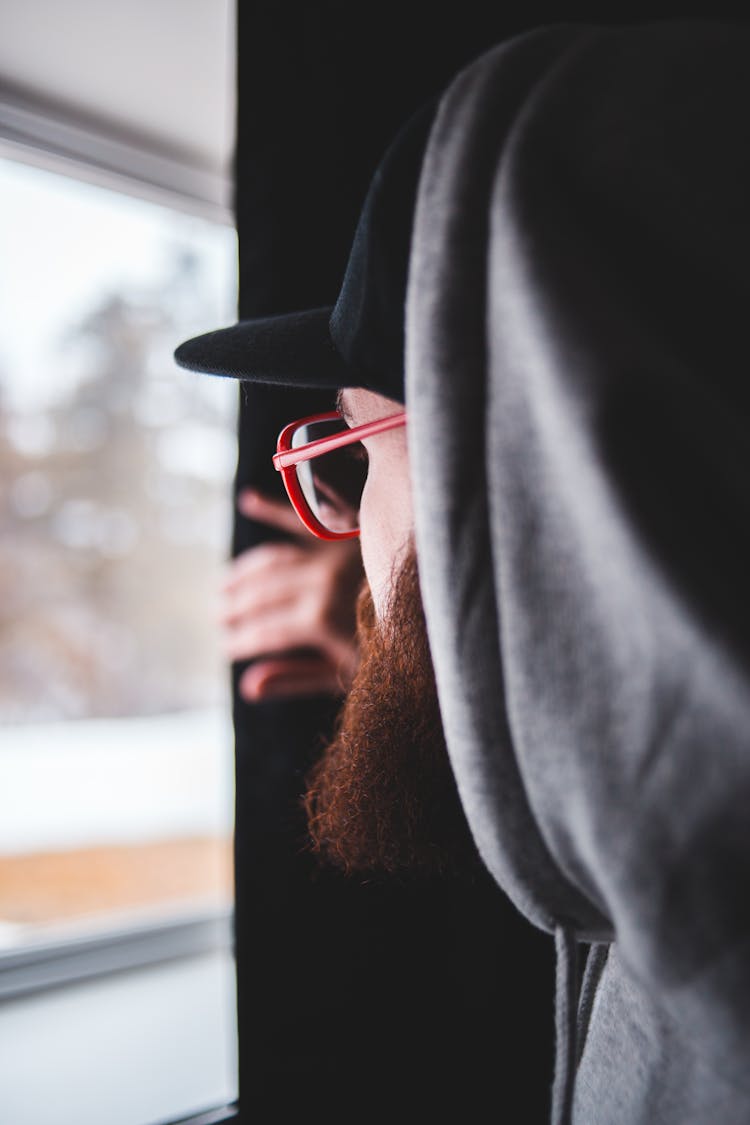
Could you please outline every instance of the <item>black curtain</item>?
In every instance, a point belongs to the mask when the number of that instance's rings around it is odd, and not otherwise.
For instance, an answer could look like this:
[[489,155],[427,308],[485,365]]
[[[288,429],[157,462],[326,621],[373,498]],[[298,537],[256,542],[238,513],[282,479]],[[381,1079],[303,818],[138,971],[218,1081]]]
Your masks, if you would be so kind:
[[[354,1123],[388,1114],[391,1120],[446,1118],[454,1105],[463,1121],[504,1118],[530,1125],[547,1120],[552,1069],[554,992],[552,940],[523,921],[488,876],[470,889],[456,882],[403,886],[318,872],[303,847],[304,826],[298,803],[305,772],[332,726],[336,705],[324,699],[248,705],[236,693],[235,670],[236,802],[235,846],[240,1108],[242,1122],[288,1122],[305,1112]],[[440,91],[461,66],[495,43],[520,30],[566,19],[555,5],[403,4],[238,0],[238,102],[235,206],[239,239],[241,318],[330,304],[337,294],[358,214],[372,172],[397,127],[429,96]],[[240,450],[235,486],[251,484],[282,495],[270,458],[277,432],[286,421],[330,406],[323,394],[253,387],[240,391]],[[271,530],[238,517],[232,547],[235,554],[274,535]],[[607,22],[657,18],[653,8],[631,6],[607,12]],[[566,18],[603,21],[594,11]]]

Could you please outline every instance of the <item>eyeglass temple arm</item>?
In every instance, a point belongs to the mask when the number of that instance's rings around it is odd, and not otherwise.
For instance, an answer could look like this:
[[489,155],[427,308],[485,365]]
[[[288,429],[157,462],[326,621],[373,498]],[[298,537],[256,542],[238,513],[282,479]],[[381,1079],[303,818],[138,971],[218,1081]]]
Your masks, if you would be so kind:
[[[277,471],[332,451],[352,443],[405,424],[406,420],[406,413],[402,412],[331,435],[306,444],[296,449],[283,449],[276,452],[271,459]],[[279,440],[280,444],[289,429],[294,429],[294,425],[282,431]]]

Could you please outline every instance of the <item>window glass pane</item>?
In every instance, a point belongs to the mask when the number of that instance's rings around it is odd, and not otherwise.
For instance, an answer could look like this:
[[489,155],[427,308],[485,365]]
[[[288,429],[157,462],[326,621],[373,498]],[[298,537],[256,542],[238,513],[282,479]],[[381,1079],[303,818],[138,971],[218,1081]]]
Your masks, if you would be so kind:
[[228,674],[219,652],[215,615],[220,574],[230,541],[232,480],[236,458],[236,384],[183,371],[174,365],[172,350],[182,339],[236,318],[236,238],[230,228],[11,161],[0,161],[0,948],[13,948],[51,933],[87,930],[231,903],[232,767]]

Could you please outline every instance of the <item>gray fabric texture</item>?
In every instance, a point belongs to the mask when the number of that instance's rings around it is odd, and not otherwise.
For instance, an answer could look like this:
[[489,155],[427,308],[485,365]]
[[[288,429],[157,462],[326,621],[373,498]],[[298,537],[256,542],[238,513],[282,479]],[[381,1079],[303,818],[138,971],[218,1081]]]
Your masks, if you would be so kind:
[[750,1122],[750,607],[745,588],[750,570],[750,472],[748,342],[750,32],[740,25],[684,22],[611,29],[559,26],[523,36],[484,54],[457,77],[441,100],[420,179],[407,298],[406,394],[420,575],[443,721],[461,799],[484,862],[520,910],[542,929],[568,928],[581,940],[614,943],[594,1001],[574,1098],[573,1120],[587,1124]]

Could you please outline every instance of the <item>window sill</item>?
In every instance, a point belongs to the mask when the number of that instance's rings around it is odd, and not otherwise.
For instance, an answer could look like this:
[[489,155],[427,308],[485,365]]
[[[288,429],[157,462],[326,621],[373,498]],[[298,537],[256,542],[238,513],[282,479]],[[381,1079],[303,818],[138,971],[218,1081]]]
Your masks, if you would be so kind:
[[38,942],[17,950],[0,952],[0,1001],[121,971],[218,950],[233,949],[233,909],[226,908],[193,912],[177,917],[144,920],[138,923],[87,934]]

